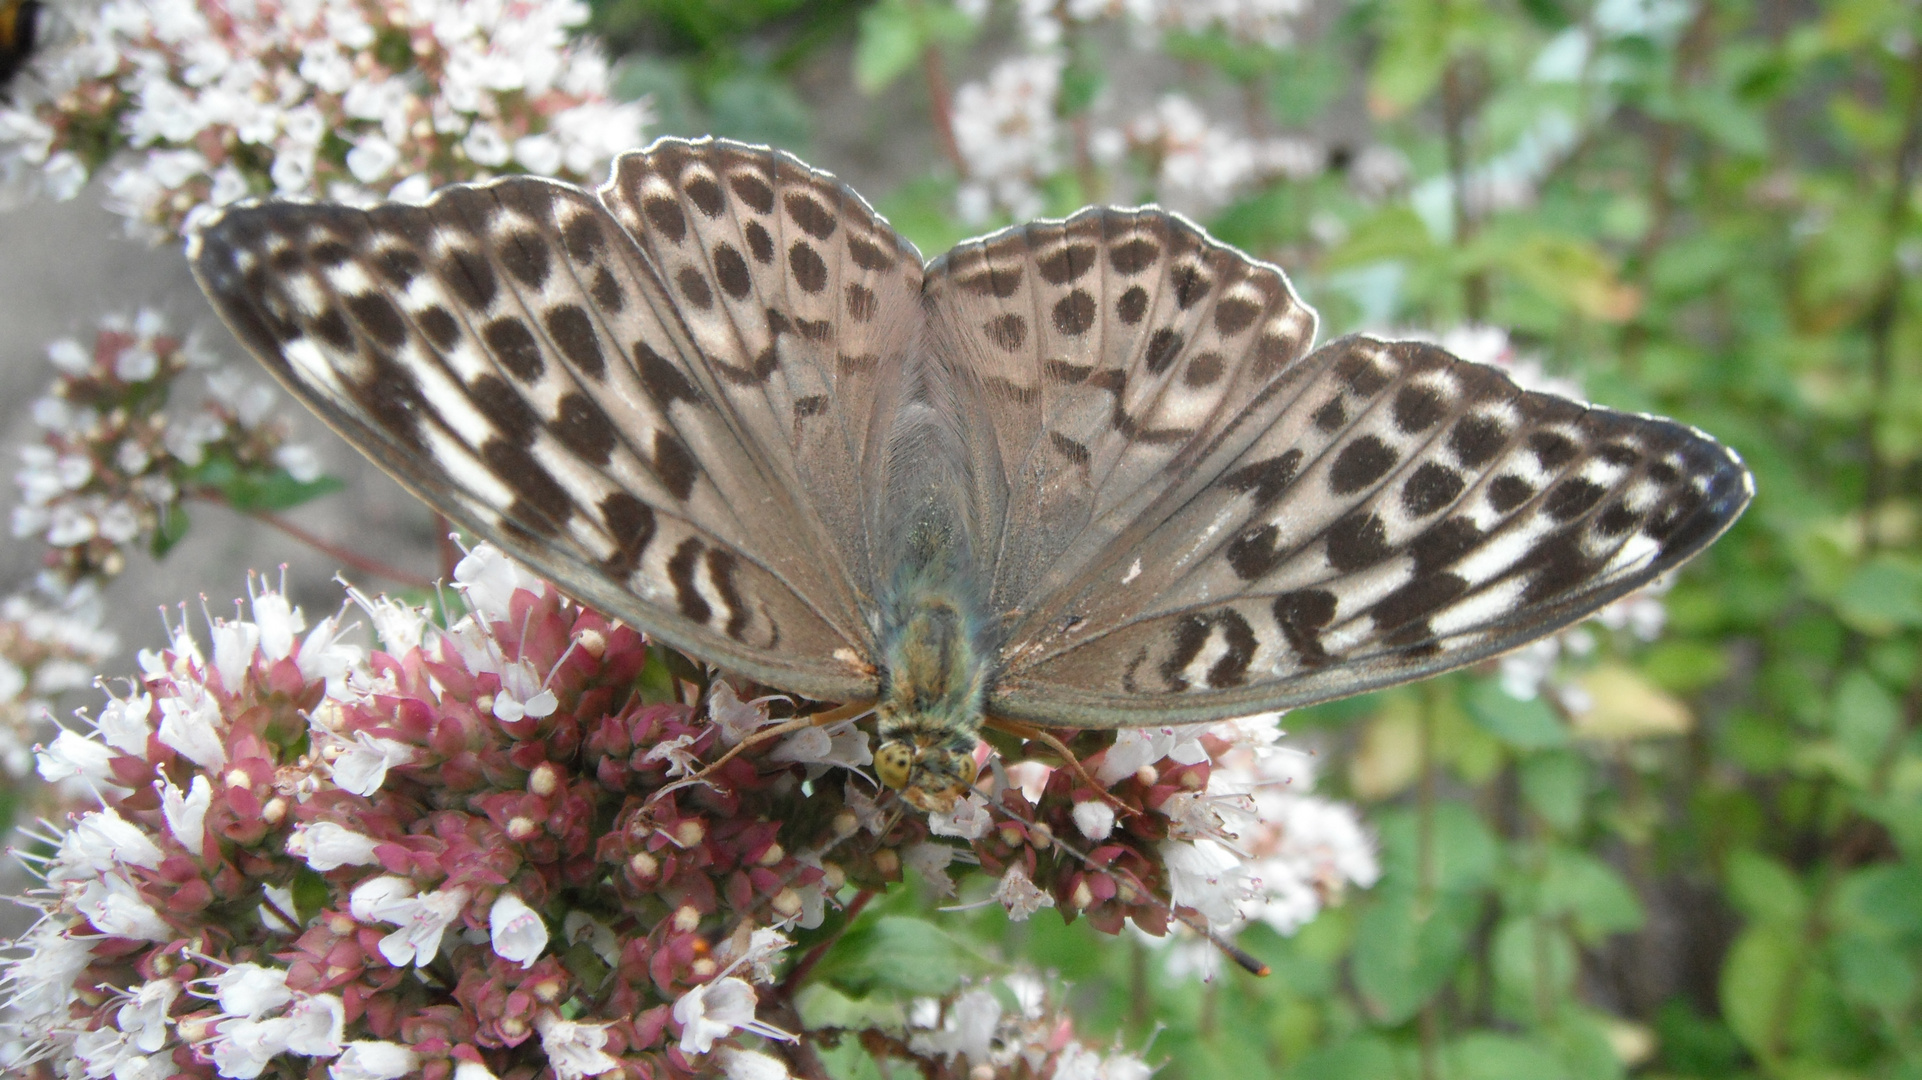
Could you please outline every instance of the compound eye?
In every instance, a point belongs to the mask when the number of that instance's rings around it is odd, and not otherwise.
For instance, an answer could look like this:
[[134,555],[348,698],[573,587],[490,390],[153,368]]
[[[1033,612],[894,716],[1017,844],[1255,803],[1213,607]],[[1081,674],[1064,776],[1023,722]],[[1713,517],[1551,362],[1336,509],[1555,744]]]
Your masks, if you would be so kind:
[[882,744],[875,752],[874,763],[877,775],[883,784],[890,789],[901,790],[908,785],[913,759],[913,750],[908,744],[900,742],[891,742]]
[[976,779],[978,772],[974,758],[970,755],[964,755],[956,754],[955,759],[955,770],[958,779],[957,790],[963,792],[972,787]]

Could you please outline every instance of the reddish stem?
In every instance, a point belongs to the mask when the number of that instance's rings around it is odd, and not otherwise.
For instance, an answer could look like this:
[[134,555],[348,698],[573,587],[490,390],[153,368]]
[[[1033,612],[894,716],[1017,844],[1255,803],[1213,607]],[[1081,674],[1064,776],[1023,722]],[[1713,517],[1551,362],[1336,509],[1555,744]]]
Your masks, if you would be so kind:
[[830,937],[814,945],[791,970],[782,981],[778,989],[778,995],[782,998],[790,998],[825,954],[853,924],[867,904],[877,895],[873,890],[862,889],[844,910],[845,917],[841,927]]
[[218,503],[275,528],[339,562],[350,570],[381,577],[406,587],[427,589],[433,587],[433,582],[416,574],[390,566],[319,537],[278,514],[263,510],[242,510],[215,492],[197,493],[197,497],[205,501]]
[[935,130],[943,151],[964,177],[967,173],[966,163],[959,149],[952,124],[951,97],[943,60],[937,46],[929,45],[924,49],[922,58],[924,75],[931,98],[931,108]]

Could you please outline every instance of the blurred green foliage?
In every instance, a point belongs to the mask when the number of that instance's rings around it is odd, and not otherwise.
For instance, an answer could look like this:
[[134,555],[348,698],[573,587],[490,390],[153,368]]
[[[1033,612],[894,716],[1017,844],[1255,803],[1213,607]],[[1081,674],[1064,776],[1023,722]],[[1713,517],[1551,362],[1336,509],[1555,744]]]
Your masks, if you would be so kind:
[[[1161,1077],[1284,1076],[1295,1080],[1922,1077],[1922,741],[1922,329],[1915,280],[1922,267],[1916,179],[1922,128],[1922,8],[1895,0],[1787,4],[1724,0],[1367,0],[1313,9],[1289,47],[1269,49],[1209,32],[1164,34],[1155,48],[1172,61],[1143,75],[1120,59],[1129,34],[1070,24],[1060,110],[1068,122],[1098,116],[1119,86],[1166,70],[1170,86],[1234,103],[1257,129],[1308,133],[1335,151],[1322,175],[1259,185],[1207,216],[1217,235],[1284,266],[1335,334],[1361,325],[1497,325],[1605,404],[1678,416],[1739,448],[1757,475],[1754,508],[1667,595],[1667,632],[1651,647],[1607,641],[1575,676],[1594,707],[1581,713],[1504,695],[1489,670],[1295,714],[1290,726],[1321,750],[1322,791],[1362,802],[1382,846],[1385,878],[1287,939],[1257,925],[1242,943],[1275,968],[1266,981],[1231,971],[1211,983],[1165,975],[1163,952],[1041,916],[1012,926],[997,911],[933,916],[926,898],[889,896],[869,909],[818,970],[802,1010],[813,1020],[890,1010],[987,966],[1024,960],[1072,982],[1085,1039],[1110,1033],[1166,1062]],[[653,93],[664,133],[713,131],[808,150],[862,144],[906,179],[868,195],[930,254],[971,232],[954,211],[964,166],[923,135],[939,125],[947,70],[975,72],[1022,46],[1011,12],[995,8],[981,24],[930,0],[812,6],[788,0],[605,0],[599,25],[629,47],[625,88]],[[1360,155],[1386,145],[1407,163],[1407,179],[1384,198],[1356,194]],[[1098,177],[1072,170],[1039,183],[1051,213],[1100,195]],[[1462,197],[1506,168],[1523,174],[1525,198]],[[838,1075],[879,1075],[856,1046],[827,1055]],[[844,89],[817,112],[829,75]]]

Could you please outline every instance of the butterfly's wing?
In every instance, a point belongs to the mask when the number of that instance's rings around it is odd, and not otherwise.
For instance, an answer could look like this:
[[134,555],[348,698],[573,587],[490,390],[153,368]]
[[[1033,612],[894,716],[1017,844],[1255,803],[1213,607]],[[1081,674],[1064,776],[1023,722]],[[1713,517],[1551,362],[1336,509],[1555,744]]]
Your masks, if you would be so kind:
[[617,160],[612,180],[597,193],[527,176],[447,189],[422,207],[268,203],[229,209],[197,231],[191,255],[197,276],[227,322],[270,370],[348,439],[439,511],[504,547],[575,596],[710,661],[792,691],[840,701],[874,694],[873,635],[863,616],[868,573],[860,483],[876,398],[886,394],[919,318],[920,259],[851,190],[783,154],[727,143],[666,140]]
[[[1729,525],[1749,499],[1749,476],[1732,453],[1683,424],[1603,410],[1520,389],[1498,371],[1420,344],[1345,338],[1303,358],[1310,316],[1296,313],[1281,273],[1209,242],[1196,228],[1156,211],[1099,211],[993,238],[1008,266],[1024,258],[1023,285],[991,304],[957,289],[956,261],[929,269],[936,326],[1052,312],[1078,289],[1097,297],[1098,347],[1076,346],[1049,319],[1026,355],[947,330],[985,386],[1010,377],[997,409],[1028,408],[1025,429],[1006,418],[995,429],[1016,434],[992,452],[1023,470],[1009,488],[1009,520],[1037,514],[1021,504],[1052,496],[1071,510],[1031,566],[995,573],[1036,582],[1003,610],[1011,620],[989,711],[1045,725],[1111,727],[1209,720],[1319,701],[1433,674],[1497,654],[1569,624],[1686,560]],[[1056,283],[1038,270],[1076,235],[1098,237],[1099,258],[1084,276]],[[1138,320],[1118,305],[1138,285],[1151,297]],[[1049,386],[1050,371],[1076,375]]]

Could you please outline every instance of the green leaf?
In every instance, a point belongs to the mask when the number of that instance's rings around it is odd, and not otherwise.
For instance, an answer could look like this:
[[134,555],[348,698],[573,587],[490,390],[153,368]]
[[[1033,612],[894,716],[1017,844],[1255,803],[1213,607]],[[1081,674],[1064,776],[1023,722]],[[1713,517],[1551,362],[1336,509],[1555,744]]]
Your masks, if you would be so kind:
[[1477,1031],[1462,1038],[1447,1048],[1448,1076],[1453,1080],[1568,1080],[1568,1070],[1557,1057],[1540,1044],[1530,1039]]
[[1569,994],[1577,968],[1576,952],[1565,931],[1546,918],[1523,915],[1505,918],[1495,931],[1491,955],[1499,996],[1499,1003],[1505,1015],[1522,1022],[1541,1018],[1545,1007],[1550,1008]]
[[1839,935],[1828,944],[1839,989],[1848,999],[1895,1017],[1905,1012],[1915,999],[1917,983],[1915,958],[1909,950],[1890,949],[1887,944],[1857,935]]
[[1894,696],[1873,676],[1858,668],[1849,671],[1838,681],[1831,716],[1831,728],[1838,743],[1866,769],[1877,767],[1886,752],[1891,735],[1901,722],[1901,706]]
[[864,93],[873,94],[879,92],[912,67],[919,58],[926,43],[922,23],[913,7],[905,0],[884,0],[860,13],[858,35],[854,52],[853,67],[856,84]]
[[152,553],[157,557],[164,556],[187,535],[191,524],[187,511],[182,503],[176,502],[166,508],[154,533],[151,542]]
[[[1433,809],[1432,852],[1435,888],[1444,893],[1473,892],[1492,884],[1500,855],[1498,843],[1471,807],[1457,802],[1439,802]],[[1421,863],[1419,849],[1420,828],[1416,814],[1406,809],[1382,814],[1378,821],[1386,879],[1397,889],[1411,890],[1416,887]]]
[[1464,952],[1480,908],[1474,897],[1440,896],[1426,912],[1411,891],[1401,890],[1381,895],[1360,920],[1353,960],[1353,976],[1357,989],[1381,1023],[1396,1025],[1410,1018],[1448,979]]
[[1519,700],[1506,693],[1497,679],[1485,678],[1471,681],[1462,701],[1469,716],[1480,728],[1511,746],[1525,751],[1565,746],[1568,741],[1567,729],[1551,707],[1542,699]]
[[1728,670],[1727,657],[1722,647],[1704,641],[1672,640],[1655,645],[1643,658],[1640,665],[1642,672],[1660,687],[1674,693],[1687,693],[1705,688],[1723,680]]
[[1400,1068],[1395,1051],[1384,1039],[1374,1035],[1361,1035],[1311,1052],[1285,1074],[1285,1080],[1403,1080],[1411,1074]]
[[942,995],[956,988],[963,974],[977,966],[970,950],[941,927],[920,919],[890,914],[873,920],[861,920],[837,942],[816,968],[815,977],[859,997],[884,989],[910,995]]
[[1800,950],[1798,938],[1790,931],[1767,925],[1750,926],[1735,942],[1722,969],[1720,984],[1721,1012],[1737,1036],[1753,1052],[1766,1059],[1774,1057],[1781,1038],[1779,1010]]
[[1835,907],[1851,927],[1889,940],[1922,938],[1922,868],[1911,863],[1873,865],[1854,872],[1845,878],[1839,888]]
[[1779,863],[1751,849],[1742,849],[1731,855],[1728,862],[1727,883],[1729,900],[1744,914],[1755,921],[1798,928],[1807,916],[1807,900],[1801,883],[1792,872]]
[[291,889],[296,915],[304,921],[312,918],[326,907],[331,896],[331,889],[323,875],[306,865],[297,866]]
[[1588,852],[1569,847],[1553,847],[1546,853],[1538,898],[1543,913],[1565,913],[1573,919],[1576,931],[1584,940],[1592,943],[1610,934],[1634,931],[1642,926],[1646,916],[1640,900],[1616,870]]
[[1842,617],[1852,625],[1866,633],[1881,635],[1893,632],[1897,627],[1922,627],[1922,566],[1890,555],[1880,557],[1859,568],[1842,586],[1835,602]]
[[1518,776],[1522,795],[1532,809],[1553,828],[1563,833],[1573,832],[1581,823],[1587,792],[1587,769],[1579,755],[1565,751],[1550,751],[1528,755],[1519,763]]

